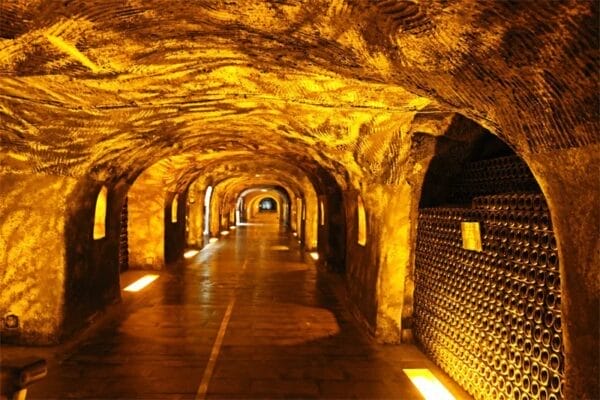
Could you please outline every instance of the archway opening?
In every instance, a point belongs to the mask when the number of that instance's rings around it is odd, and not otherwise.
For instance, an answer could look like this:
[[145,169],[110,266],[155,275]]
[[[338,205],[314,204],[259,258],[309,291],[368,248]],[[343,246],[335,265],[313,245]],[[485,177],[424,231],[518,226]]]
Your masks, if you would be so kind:
[[251,224],[277,224],[286,228],[289,224],[289,199],[289,195],[283,190],[279,188],[259,188],[246,189],[240,197],[245,221]]
[[103,185],[98,194],[96,201],[94,218],[93,235],[93,239],[96,240],[104,238],[106,234],[106,223],[107,205],[107,201],[108,189]]
[[270,213],[277,212],[278,208],[277,201],[272,198],[268,197],[261,200],[260,201],[258,205],[258,212],[261,213]]
[[425,177],[420,204],[415,255],[415,276],[413,330],[418,345],[445,371],[477,399],[492,398],[563,398],[563,382],[564,360],[561,321],[561,299],[558,252],[547,204],[538,184],[525,162],[500,140],[488,132],[474,132],[470,139],[436,143],[436,152]]
[[213,187],[212,186],[208,186],[205,191],[204,204],[204,230],[203,232],[205,236],[210,235],[210,204]]
[[362,246],[365,246],[367,242],[367,220],[366,213],[363,201],[361,196],[358,196],[357,201],[357,216],[358,224],[357,239],[357,243]]

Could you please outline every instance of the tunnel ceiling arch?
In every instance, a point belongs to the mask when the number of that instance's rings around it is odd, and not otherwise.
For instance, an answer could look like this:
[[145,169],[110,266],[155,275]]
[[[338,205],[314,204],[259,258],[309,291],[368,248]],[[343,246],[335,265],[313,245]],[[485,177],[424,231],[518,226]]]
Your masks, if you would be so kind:
[[[328,189],[328,184],[335,180],[326,170],[306,160],[305,164],[295,165],[281,155],[270,155],[257,158],[257,154],[240,151],[231,151],[214,154],[183,154],[166,158],[156,163],[146,170],[146,175],[152,175],[154,179],[162,181],[166,189],[173,192],[180,192],[188,188],[191,184],[198,183],[202,185],[216,185],[220,182],[235,177],[242,186],[246,187],[257,184],[276,185],[283,185],[297,195],[302,191],[301,187],[310,184],[317,190],[323,191]],[[340,175],[339,182],[344,183]]]
[[303,186],[301,181],[291,180],[283,176],[279,179],[256,179],[251,176],[240,175],[227,178],[219,182],[218,189],[224,193],[224,201],[234,203],[242,194],[252,190],[260,191],[261,189],[274,190],[284,193],[291,199],[293,194],[296,197],[305,197],[306,190],[314,189],[305,181]]
[[266,186],[258,185],[260,186],[255,186],[245,189],[239,193],[238,197],[243,198],[249,195],[253,195],[259,192],[261,193],[272,192],[276,192],[281,195],[285,194],[289,196],[289,194],[284,187],[278,186]]
[[74,176],[111,167],[109,174],[136,174],[162,158],[185,151],[216,152],[238,149],[272,154],[282,152],[317,160],[333,171],[339,165],[359,176],[367,164],[373,173],[385,169],[385,160],[395,156],[416,118],[437,121],[445,112],[459,112],[477,121],[525,153],[584,146],[599,142],[597,117],[598,2],[483,2],[471,0],[445,2],[308,0],[295,2],[251,1],[173,3],[169,0],[87,1],[19,0],[0,4],[0,100],[2,120],[3,169],[13,172],[47,172]]
[[[257,181],[263,181],[268,178],[268,184],[277,184],[282,181],[287,182],[287,186],[298,187],[294,182],[308,179],[311,184],[320,184],[322,178],[310,172],[306,172],[297,166],[278,158],[267,157],[256,159],[256,154],[243,152],[223,152],[218,155],[206,154],[185,154],[162,159],[143,171],[144,177],[151,177],[155,181],[161,181],[167,191],[180,192],[199,180],[201,184],[212,185],[222,180],[233,176],[244,177],[246,183],[252,184]],[[319,174],[327,173],[320,169]]]
[[285,181],[308,179],[312,185],[320,189],[324,187],[323,178],[324,170],[307,170],[299,166],[278,158],[269,158],[257,159],[255,158],[247,159],[243,157],[225,159],[220,163],[208,164],[202,169],[205,173],[209,173],[213,176],[217,176],[246,175],[252,181],[276,177]]

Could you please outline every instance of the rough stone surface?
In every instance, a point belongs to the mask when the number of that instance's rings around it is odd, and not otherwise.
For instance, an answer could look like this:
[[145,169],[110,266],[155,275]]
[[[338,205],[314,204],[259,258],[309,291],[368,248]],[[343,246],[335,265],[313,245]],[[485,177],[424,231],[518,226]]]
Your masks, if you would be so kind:
[[[56,339],[64,311],[73,327],[118,297],[118,211],[130,184],[130,265],[158,268],[164,264],[166,246],[174,257],[181,252],[182,224],[164,226],[171,197],[180,194],[179,218],[188,206],[185,193],[201,197],[208,184],[217,187],[210,233],[215,235],[226,221],[238,194],[249,187],[282,186],[290,196],[292,225],[307,248],[318,248],[332,266],[342,261],[352,301],[369,330],[385,341],[398,341],[410,327],[416,206],[445,192],[443,173],[455,175],[473,138],[488,128],[528,163],[549,203],[560,249],[567,364],[567,398],[598,397],[598,254],[598,146],[600,142],[599,99],[599,2],[589,0],[489,1],[467,0],[412,1],[326,0],[284,1],[251,0],[175,2],[168,0],[7,0],[0,2],[0,139],[2,278],[1,312],[17,307],[35,318],[26,324],[33,329],[22,337],[41,343]],[[95,194],[105,184],[110,194],[107,239],[94,242],[91,235]],[[360,193],[367,207],[368,244],[356,244],[356,197]],[[203,245],[203,207],[190,207],[194,220],[187,234],[188,244]],[[318,196],[327,197],[327,227],[318,227]],[[429,169],[441,177],[434,189],[422,190],[422,182]],[[58,278],[56,294],[36,293],[48,277]],[[443,164],[429,163],[434,154],[449,154]],[[53,256],[40,257],[40,247]],[[303,222],[301,204],[308,208]]]
[[15,332],[6,331],[2,323],[2,339],[8,341],[13,340],[38,343],[49,343],[56,342],[60,335],[59,330],[63,320],[63,309],[66,276],[66,250],[64,246],[65,224],[68,205],[66,194],[74,187],[74,180],[69,178],[47,176],[3,174],[0,178],[0,187],[2,187],[2,200],[0,204],[0,218],[2,225],[0,240],[1,250],[0,277],[1,281],[0,314],[2,318],[10,314],[16,315],[20,320],[20,329]]

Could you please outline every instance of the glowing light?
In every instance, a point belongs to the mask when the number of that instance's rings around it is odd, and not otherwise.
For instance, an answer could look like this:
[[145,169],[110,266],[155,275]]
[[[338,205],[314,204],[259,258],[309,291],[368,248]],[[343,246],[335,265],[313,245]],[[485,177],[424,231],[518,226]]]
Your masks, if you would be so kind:
[[233,225],[229,227],[231,231],[232,230],[235,230],[236,228],[236,226],[233,226]]
[[178,201],[178,194],[176,194],[173,199],[172,201],[171,208],[171,222],[173,223],[177,223]]
[[366,245],[367,239],[366,215],[364,204],[362,198],[358,195],[357,213],[358,211],[358,236],[357,240],[358,244],[363,246]]
[[209,239],[209,243],[214,243],[218,241],[219,239],[215,237]]
[[97,197],[95,209],[94,223],[93,232],[93,239],[95,240],[100,239],[105,237],[106,214],[107,210],[107,196],[108,192],[107,188],[103,186],[100,191]]
[[319,253],[317,252],[311,252],[310,255],[313,259],[314,260],[318,260],[319,258]]
[[47,39],[55,46],[60,50],[66,54],[72,57],[88,68],[94,72],[100,72],[100,68],[82,53],[73,45],[64,41],[62,38],[52,35],[46,35]]
[[204,220],[204,229],[203,233],[206,235],[210,233],[210,202],[213,189],[212,186],[208,186],[205,191],[204,204],[205,213]]
[[133,292],[137,292],[141,290],[150,284],[159,277],[159,275],[150,274],[146,275],[145,275],[125,288],[123,289],[126,291]]
[[190,250],[184,253],[184,258],[189,259],[187,258],[191,258],[198,254],[200,252],[197,250]]
[[326,225],[325,224],[325,218],[324,199],[323,201],[324,196],[320,196],[319,201],[319,224],[322,226]]
[[273,245],[275,246],[271,246],[271,250],[281,251],[285,251],[289,250],[289,247],[284,245]]
[[295,237],[298,235],[296,234],[298,233],[294,232],[291,234]]
[[223,235],[228,235],[229,233],[229,231],[227,230],[223,230],[225,231],[221,231],[220,234]]
[[433,374],[429,369],[403,369],[403,371],[422,394],[426,400],[455,400],[455,398],[442,384]]

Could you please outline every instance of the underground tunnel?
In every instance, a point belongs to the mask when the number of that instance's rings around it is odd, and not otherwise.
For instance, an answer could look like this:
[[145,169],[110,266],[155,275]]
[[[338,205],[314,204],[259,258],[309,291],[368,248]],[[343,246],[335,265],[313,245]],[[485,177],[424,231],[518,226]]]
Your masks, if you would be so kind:
[[333,398],[575,400],[600,398],[600,280],[598,274],[600,241],[599,2],[591,0],[488,1],[466,0],[252,0],[175,2],[167,0],[0,0],[0,349],[2,398]]

